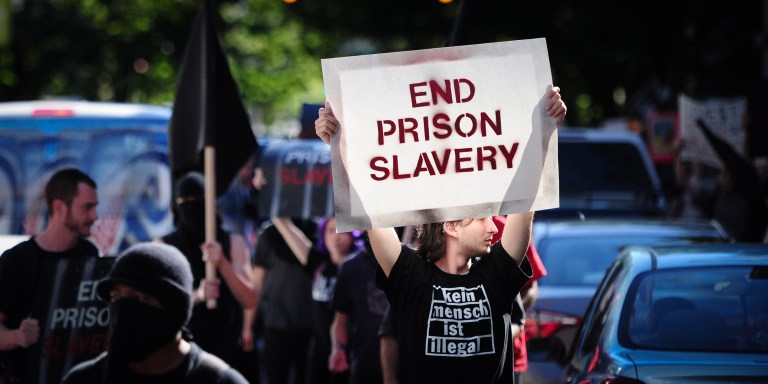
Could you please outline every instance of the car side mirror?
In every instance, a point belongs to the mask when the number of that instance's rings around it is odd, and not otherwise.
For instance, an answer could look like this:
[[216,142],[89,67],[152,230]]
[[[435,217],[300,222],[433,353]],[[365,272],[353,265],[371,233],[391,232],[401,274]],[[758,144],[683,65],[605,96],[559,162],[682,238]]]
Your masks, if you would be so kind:
[[564,360],[566,353],[566,348],[562,341],[558,338],[549,337],[547,338],[535,338],[528,340],[526,345],[527,349],[527,354],[529,361],[540,362],[561,362]]
[[527,349],[528,359],[532,361],[543,362],[555,362],[562,365],[567,363],[570,358],[570,354],[571,344],[576,336],[579,326],[577,325],[568,325],[562,327],[545,338],[533,338],[528,340],[526,344]]

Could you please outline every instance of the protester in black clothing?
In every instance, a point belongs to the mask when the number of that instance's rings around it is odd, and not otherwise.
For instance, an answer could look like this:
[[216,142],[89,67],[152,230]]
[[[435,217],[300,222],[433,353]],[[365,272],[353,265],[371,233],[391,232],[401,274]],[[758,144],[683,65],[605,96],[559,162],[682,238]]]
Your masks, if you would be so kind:
[[166,383],[171,384],[214,383],[243,384],[247,382],[241,375],[217,357],[204,351],[193,342],[189,342],[182,337],[182,329],[189,319],[192,311],[192,289],[193,279],[189,263],[177,249],[169,245],[154,243],[143,243],[132,246],[119,256],[108,276],[97,285],[97,295],[110,303],[110,340],[108,351],[98,357],[75,366],[63,380],[63,384],[91,384],[95,383],[128,384]]
[[[377,273],[377,282],[386,293],[399,326],[399,375],[402,383],[438,382],[443,383],[492,383],[512,380],[512,364],[507,360],[511,345],[509,314],[512,302],[532,273],[530,264],[525,256],[530,237],[533,214],[529,213],[508,214],[500,242],[492,245],[492,237],[498,231],[490,217],[450,221],[422,225],[419,230],[416,251],[402,244],[393,228],[367,229],[370,242],[380,268]],[[316,124],[316,133],[327,143],[341,128],[328,103],[321,109]],[[560,97],[559,88],[553,87],[548,94],[546,113],[560,123],[566,114],[566,108]],[[469,260],[482,255],[469,269]]]
[[367,247],[341,264],[333,297],[334,320],[331,330],[332,342],[331,369],[335,371],[349,370],[352,383],[359,384],[382,383],[382,372],[380,364],[378,329],[388,305],[385,294],[375,284],[374,278],[377,264],[369,243],[365,242]]
[[48,224],[44,231],[6,251],[0,258],[0,382],[12,383],[17,382],[32,383],[35,372],[27,372],[29,347],[37,343],[40,333],[38,319],[45,319],[46,313],[33,313],[36,287],[50,282],[39,282],[41,262],[48,259],[79,257],[98,257],[99,250],[85,238],[91,235],[91,227],[97,219],[96,207],[98,203],[96,184],[89,176],[76,169],[64,169],[55,173],[48,181],[45,188],[45,197],[48,210]]
[[[312,279],[279,232],[275,225],[270,225],[264,229],[259,237],[254,258],[254,276],[256,296],[259,303],[258,312],[253,316],[260,316],[263,324],[262,333],[264,344],[262,355],[262,366],[266,372],[266,376],[270,384],[287,384],[292,371],[295,383],[305,383],[308,353],[312,332]],[[292,222],[314,243],[316,236],[316,224],[311,220],[302,220],[296,219]]]
[[766,205],[766,199],[758,173],[753,164],[740,156],[730,145],[715,135],[701,119],[697,124],[705,137],[725,167],[720,176],[719,189],[713,206],[713,218],[718,221],[735,240],[745,242],[762,242],[768,226],[768,205]]
[[398,365],[397,363],[399,354],[398,351],[398,329],[396,320],[393,317],[391,307],[388,307],[381,322],[378,334],[380,346],[380,361],[382,373],[383,384],[398,384]]
[[[205,350],[221,358],[231,365],[235,365],[239,356],[242,315],[242,308],[252,308],[256,305],[248,246],[242,236],[229,233],[221,228],[221,223],[217,219],[216,241],[207,243],[205,237],[204,178],[200,173],[192,172],[181,177],[176,185],[176,203],[179,221],[174,231],[162,237],[161,241],[174,246],[182,252],[191,266],[194,279],[193,311],[189,326],[194,341]],[[206,279],[206,262],[210,262],[215,266],[217,273],[214,279]],[[216,302],[215,308],[208,308],[206,302],[213,298]]]
[[275,217],[272,221],[297,259],[304,267],[306,273],[312,276],[312,341],[310,350],[308,384],[321,384],[333,382],[347,382],[346,377],[337,377],[347,372],[336,372],[336,377],[332,376],[329,367],[328,360],[331,353],[331,339],[329,332],[334,315],[331,305],[337,280],[337,272],[339,267],[351,255],[359,250],[358,233],[336,233],[336,221],[333,217],[322,220],[318,227],[320,235],[315,245],[288,217]]

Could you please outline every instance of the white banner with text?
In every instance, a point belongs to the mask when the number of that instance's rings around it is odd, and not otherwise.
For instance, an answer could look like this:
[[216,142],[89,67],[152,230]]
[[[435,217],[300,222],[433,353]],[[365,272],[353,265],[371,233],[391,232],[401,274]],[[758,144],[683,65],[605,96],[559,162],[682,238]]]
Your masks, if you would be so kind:
[[527,40],[328,59],[321,60],[327,97],[342,128],[332,140],[333,187],[338,231],[400,226],[554,208],[559,206],[556,121],[546,114],[546,95],[552,83],[545,39]]

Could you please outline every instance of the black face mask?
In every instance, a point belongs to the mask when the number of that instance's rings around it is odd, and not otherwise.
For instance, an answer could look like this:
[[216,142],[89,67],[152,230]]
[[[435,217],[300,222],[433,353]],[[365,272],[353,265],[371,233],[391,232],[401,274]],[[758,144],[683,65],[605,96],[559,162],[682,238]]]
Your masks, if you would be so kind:
[[179,323],[169,311],[146,304],[135,299],[118,299],[110,304],[110,338],[108,352],[112,359],[126,363],[142,361],[152,353],[174,340],[181,327]]
[[180,222],[184,224],[189,224],[195,227],[203,227],[205,222],[205,208],[203,200],[199,200],[195,201],[187,201],[177,206],[178,208]]

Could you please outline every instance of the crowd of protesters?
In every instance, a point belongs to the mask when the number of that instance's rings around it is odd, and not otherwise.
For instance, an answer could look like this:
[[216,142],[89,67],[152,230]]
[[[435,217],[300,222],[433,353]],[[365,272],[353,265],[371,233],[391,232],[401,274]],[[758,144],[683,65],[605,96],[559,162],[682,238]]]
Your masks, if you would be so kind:
[[[525,369],[525,339],[520,337],[525,311],[536,297],[536,279],[547,273],[529,242],[533,214],[454,221],[406,228],[371,229],[366,232],[336,233],[335,217],[305,219],[282,217],[258,218],[255,197],[265,181],[255,156],[242,169],[230,191],[219,202],[228,201],[217,220],[215,241],[205,241],[203,175],[190,172],[175,182],[176,229],[153,242],[135,245],[120,255],[107,276],[97,287],[98,297],[110,303],[110,345],[103,354],[79,364],[62,378],[66,383],[93,382],[200,382],[292,384],[426,382],[437,380],[460,382],[470,378],[489,383],[520,378]],[[40,328],[32,313],[26,281],[34,281],[34,258],[60,258],[75,253],[98,258],[98,251],[88,240],[98,201],[95,182],[77,169],[68,169],[51,176],[45,191],[50,218],[46,230],[3,254],[0,260],[0,382],[24,382],[27,348],[39,342]],[[703,165],[676,161],[676,182],[680,192],[672,216],[715,218],[738,241],[768,242],[765,164],[745,162],[722,146],[704,126],[700,127],[725,166],[721,171],[709,170]],[[438,344],[424,346],[427,313],[433,313],[433,286],[473,298],[480,286],[493,319],[488,335],[502,335],[486,345],[466,345],[461,359],[445,358],[453,353]],[[308,129],[327,142],[340,128],[329,106],[307,105],[302,120],[304,140]],[[556,87],[549,93],[552,117],[561,122],[566,110]],[[214,267],[215,277],[206,276],[206,263]],[[515,359],[505,360],[508,349]]]

